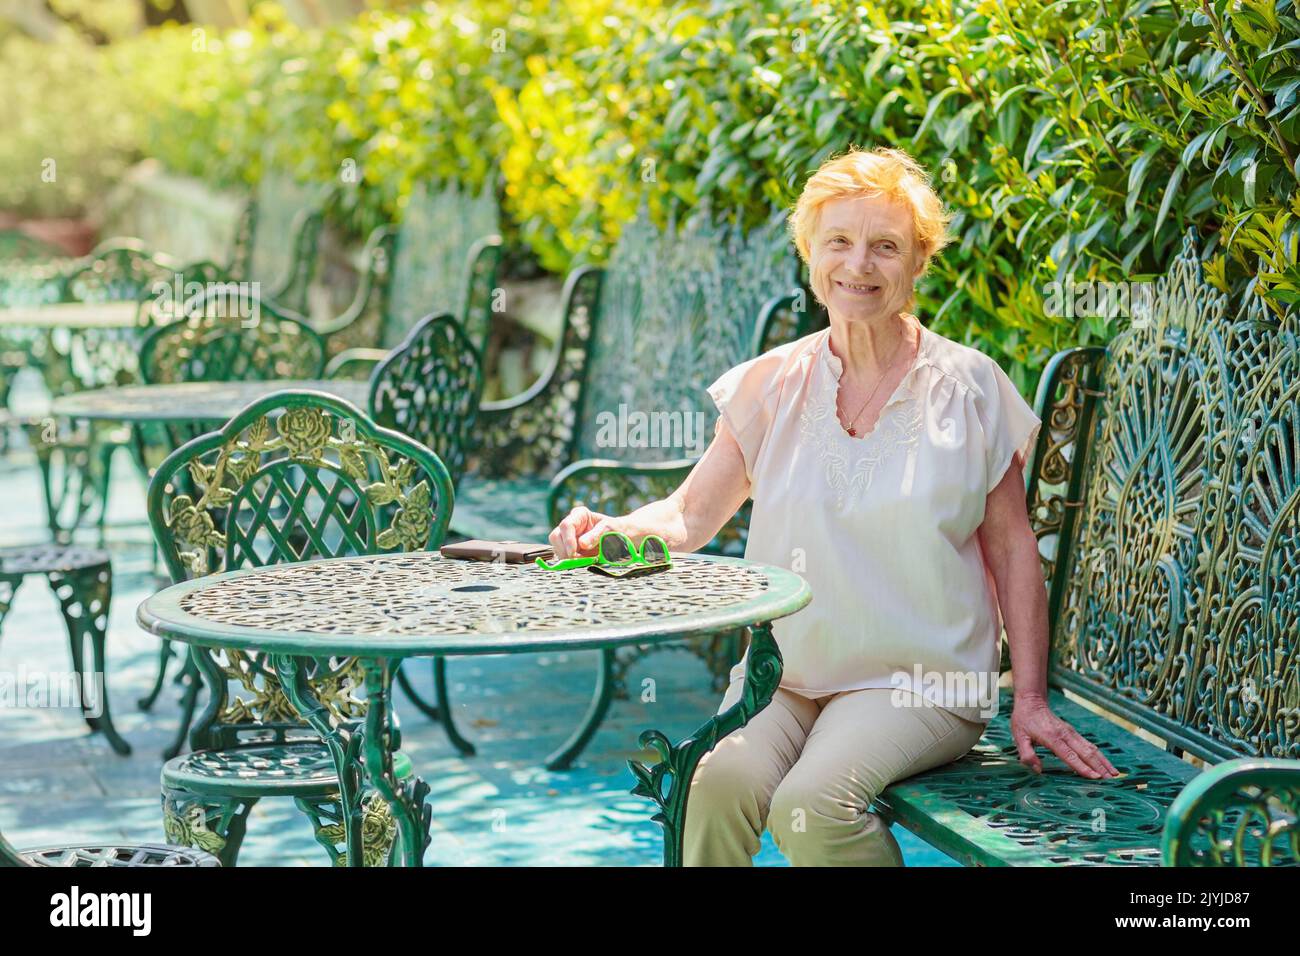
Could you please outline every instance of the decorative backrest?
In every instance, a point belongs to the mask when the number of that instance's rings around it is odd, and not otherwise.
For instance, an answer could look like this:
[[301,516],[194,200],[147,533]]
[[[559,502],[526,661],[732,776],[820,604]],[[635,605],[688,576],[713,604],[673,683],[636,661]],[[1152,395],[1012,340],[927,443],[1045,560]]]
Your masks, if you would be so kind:
[[207,261],[176,266],[164,256],[150,256],[134,244],[113,245],[98,251],[68,278],[79,294],[93,302],[116,298],[138,300],[135,328],[87,325],[74,334],[56,335],[50,340],[52,348],[43,348],[40,362],[45,383],[52,395],[101,387],[135,384],[140,381],[139,355],[143,339],[150,329],[176,320],[181,316],[185,289],[206,288],[225,279],[222,270]]
[[208,285],[202,294],[183,301],[184,318],[154,329],[144,340],[140,349],[140,366],[143,379],[150,384],[204,381],[273,381],[279,379],[312,379],[321,376],[325,359],[325,344],[320,335],[303,321],[249,294],[246,285],[231,282]]
[[472,342],[482,351],[486,344],[492,308],[492,292],[500,250],[500,223],[493,176],[477,195],[453,182],[441,188],[420,183],[410,195],[400,223],[390,278],[388,312],[380,343],[389,348],[401,342],[413,326],[429,313],[451,314],[464,324]]
[[1050,671],[1054,681],[1208,761],[1243,755],[1300,758],[1300,412],[1300,349],[1295,312],[1277,321],[1254,294],[1237,310],[1203,278],[1194,230],[1188,232],[1180,254],[1154,288],[1153,308],[1113,338],[1102,357],[1093,350],[1066,353],[1040,391],[1044,422],[1029,492],[1030,513],[1059,539],[1050,564],[1054,618]]
[[171,283],[174,274],[182,270],[181,264],[163,255],[149,252],[141,243],[130,240],[114,240],[98,248],[69,271],[64,278],[63,297],[65,301],[92,303],[136,301],[148,298],[156,283]]
[[370,379],[370,412],[377,423],[412,438],[434,451],[449,471],[454,488],[463,472],[466,455],[473,441],[479,403],[484,384],[479,353],[454,317],[447,315],[428,315],[412,329],[405,341],[376,367]]
[[[176,450],[162,464],[149,484],[148,513],[153,533],[174,582],[221,571],[321,558],[438,548],[443,540],[454,501],[449,473],[434,453],[410,438],[380,427],[355,406],[319,392],[286,390],[269,395],[248,406],[217,432],[202,435]],[[194,748],[229,746],[252,735],[282,741],[306,728],[286,699],[268,659],[256,653],[218,649],[195,654],[212,697],[190,735]],[[356,698],[362,672],[354,658],[321,661],[310,681],[314,695],[342,722],[363,716],[365,703]]]
[[698,456],[710,436],[687,436],[717,416],[705,389],[718,375],[751,357],[764,304],[798,290],[798,263],[785,229],[784,212],[776,213],[760,227],[746,233],[737,223],[718,223],[703,206],[680,228],[674,219],[664,230],[653,224],[644,206],[636,219],[625,227],[605,268],[577,420],[579,430],[575,456],[659,461]]

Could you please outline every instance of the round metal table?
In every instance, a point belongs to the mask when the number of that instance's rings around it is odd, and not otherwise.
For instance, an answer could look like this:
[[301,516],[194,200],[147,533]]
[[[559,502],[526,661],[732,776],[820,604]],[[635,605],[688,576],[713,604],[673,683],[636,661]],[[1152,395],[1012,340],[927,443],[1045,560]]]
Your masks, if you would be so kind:
[[180,423],[185,422],[224,423],[252,402],[274,392],[287,389],[322,391],[365,409],[368,401],[368,383],[344,380],[292,380],[257,382],[202,382],[109,387],[79,392],[54,399],[51,405],[52,415],[77,419],[135,423]]
[[[738,559],[695,555],[675,556],[671,570],[616,580],[583,569],[552,573],[531,565],[456,561],[425,552],[317,560],[221,573],[173,585],[141,603],[137,621],[154,635],[205,647],[223,647],[268,653],[285,694],[333,753],[342,787],[362,770],[389,805],[398,824],[404,864],[419,866],[430,835],[424,808],[429,786],[415,776],[399,782],[394,773],[392,750],[401,745],[390,717],[391,679],[402,658],[441,655],[478,655],[606,648],[673,641],[688,635],[751,627],[745,691],[735,706],[707,721],[695,734],[675,746],[656,730],[641,735],[641,746],[656,749],[662,760],[652,767],[628,761],[639,782],[633,792],[655,801],[661,812],[654,817],[665,829],[665,864],[679,865],[689,782],[701,756],[769,703],[781,679],[781,662],[769,622],[797,611],[812,599],[807,583],[791,571]],[[364,725],[353,729],[331,723],[324,708],[304,692],[303,659],[340,656],[362,659],[368,704]],[[347,833],[349,862],[363,860],[360,827]],[[360,793],[341,795],[344,802],[360,800]],[[363,738],[359,748],[351,737],[358,732]]]

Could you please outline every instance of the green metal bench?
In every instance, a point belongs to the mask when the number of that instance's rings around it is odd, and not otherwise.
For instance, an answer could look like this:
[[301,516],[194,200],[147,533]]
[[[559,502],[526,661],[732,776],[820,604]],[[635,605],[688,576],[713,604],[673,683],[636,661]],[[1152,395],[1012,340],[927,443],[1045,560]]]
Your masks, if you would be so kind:
[[[1073,348],[1055,356],[1042,375],[1036,406],[1044,424],[1028,476],[1027,502],[1045,567],[1051,616],[1050,682],[1052,709],[1102,750],[1123,776],[1106,780],[1084,779],[1048,752],[1041,777],[1022,766],[1009,730],[1011,691],[975,750],[959,761],[896,783],[876,800],[879,812],[967,865],[1272,865],[1300,863],[1300,576],[1300,344],[1295,314],[1280,322],[1253,296],[1238,310],[1204,280],[1194,232],[1188,232],[1181,253],[1156,286],[1150,321],[1136,321],[1104,347]],[[1065,692],[1165,741],[1163,749],[1068,697]],[[1213,766],[1200,771],[1183,754]]]
[[[620,515],[666,495],[679,485],[711,438],[716,414],[705,388],[723,372],[764,350],[812,331],[818,316],[801,284],[781,213],[748,232],[735,222],[720,222],[705,208],[680,225],[656,226],[644,209],[624,230],[605,268],[579,267],[566,279],[560,340],[547,372],[522,395],[508,401],[485,403],[480,410],[479,442],[457,494],[452,531],[469,538],[545,541],[551,528],[576,504]],[[549,769],[567,768],[587,744],[615,698],[627,698],[626,671],[647,649],[628,648],[602,653],[592,703],[580,728],[546,760]],[[738,657],[739,633],[730,633],[658,648],[686,650],[703,658],[719,688]],[[749,513],[746,507],[703,551],[737,556],[743,554]],[[635,414],[672,432],[638,439]]]
[[316,326],[328,338],[331,353],[342,363],[360,368],[377,363],[390,350],[400,345],[416,323],[429,314],[448,314],[459,320],[480,355],[485,355],[494,312],[494,297],[502,244],[499,232],[499,214],[494,188],[488,184],[477,195],[453,182],[442,187],[418,186],[409,197],[399,225],[379,227],[370,234],[363,255],[365,266],[360,285],[350,307],[333,320]]
[[261,298],[303,315],[308,311],[308,291],[319,264],[320,236],[329,189],[320,185],[299,183],[294,177],[264,163],[264,173],[237,226],[228,271],[232,277],[261,283]]

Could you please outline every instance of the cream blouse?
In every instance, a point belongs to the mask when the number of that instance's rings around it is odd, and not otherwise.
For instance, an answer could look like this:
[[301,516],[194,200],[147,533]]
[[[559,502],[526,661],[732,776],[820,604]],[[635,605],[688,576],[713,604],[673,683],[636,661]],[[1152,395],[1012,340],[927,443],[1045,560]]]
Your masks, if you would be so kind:
[[814,600],[800,612],[775,622],[772,630],[785,662],[781,686],[808,697],[867,688],[896,688],[902,705],[918,704],[908,691],[967,719],[986,723],[996,712],[1001,620],[993,577],[985,563],[976,532],[984,517],[986,499],[1020,450],[1028,463],[1041,422],[996,362],[975,349],[954,342],[923,327],[915,361],[889,399],[870,433],[849,437],[836,418],[837,388],[844,366],[829,348],[829,327],[727,370],[708,390],[741,447],[754,503],[745,557],[794,570],[809,583]]

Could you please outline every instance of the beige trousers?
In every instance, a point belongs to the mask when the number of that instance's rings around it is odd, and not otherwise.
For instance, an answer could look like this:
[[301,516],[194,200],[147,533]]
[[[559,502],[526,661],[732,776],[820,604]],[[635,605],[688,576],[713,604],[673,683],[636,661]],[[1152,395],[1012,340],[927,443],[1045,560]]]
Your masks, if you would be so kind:
[[[723,739],[698,765],[688,798],[684,839],[685,866],[751,866],[765,825],[786,858],[795,866],[903,866],[900,848],[884,822],[868,810],[876,796],[890,783],[959,758],[977,743],[985,727],[912,697],[917,706],[901,707],[892,702],[893,688],[844,692],[813,700],[779,687],[771,703],[742,728]],[[738,701],[743,689],[743,675],[732,681],[718,712]]]

